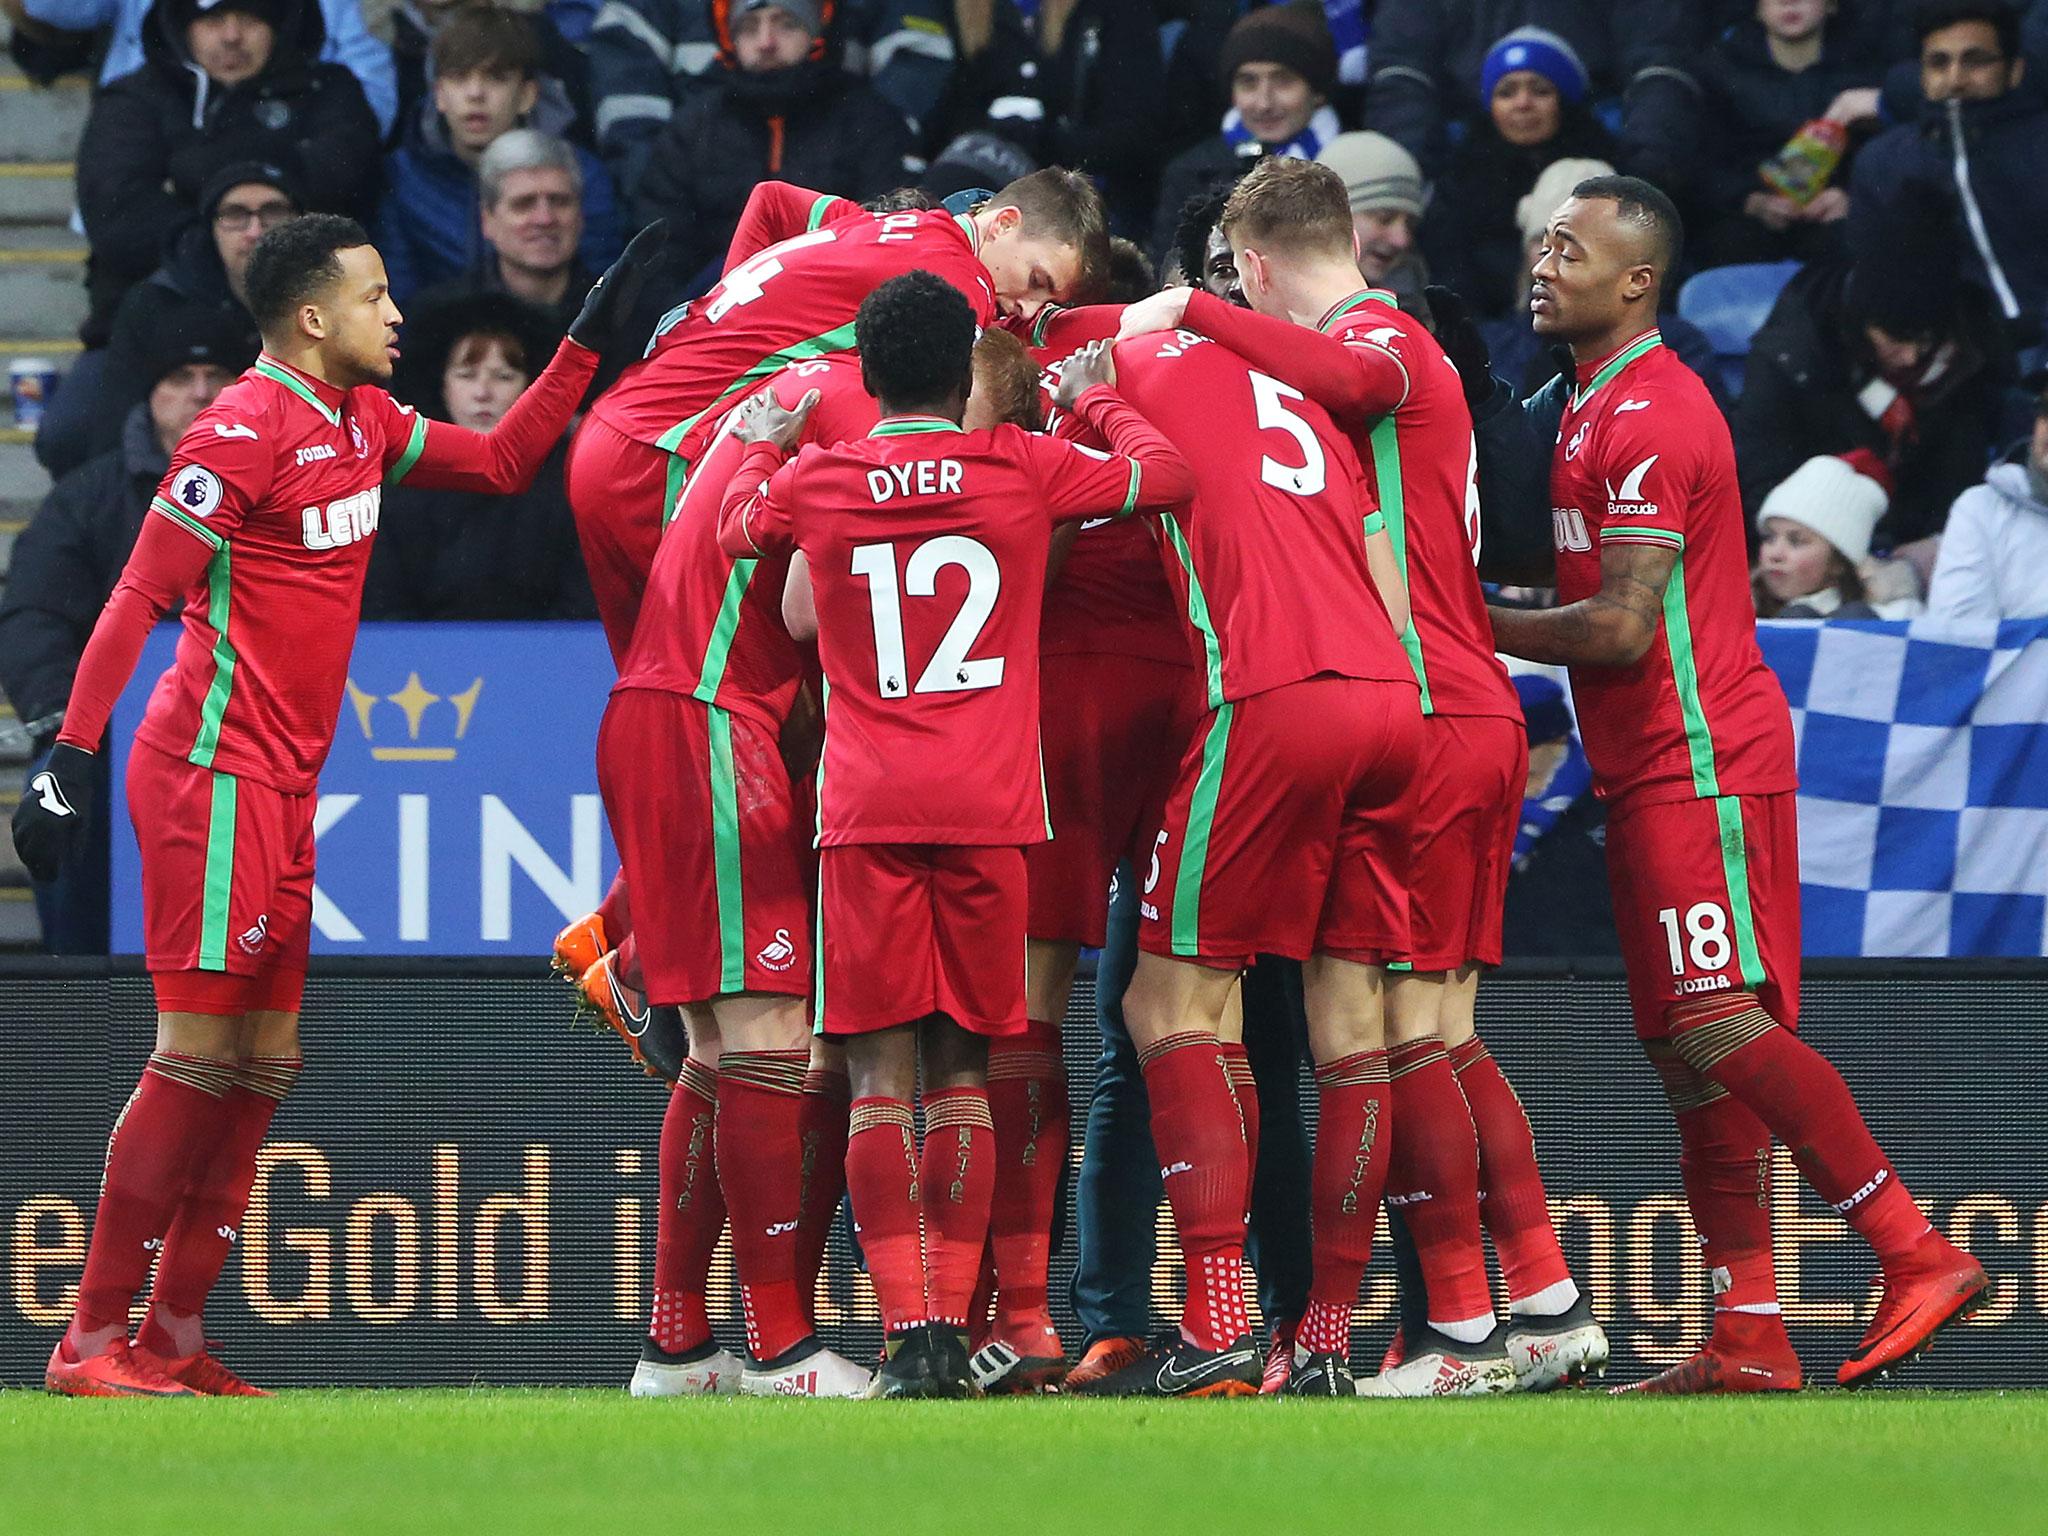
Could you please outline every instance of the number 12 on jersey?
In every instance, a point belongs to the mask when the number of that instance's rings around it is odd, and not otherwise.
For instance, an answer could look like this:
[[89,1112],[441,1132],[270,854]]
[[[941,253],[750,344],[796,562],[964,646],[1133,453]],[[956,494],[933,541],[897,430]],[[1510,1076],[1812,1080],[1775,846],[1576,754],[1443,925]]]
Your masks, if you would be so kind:
[[[998,687],[1004,679],[1004,657],[969,658],[968,654],[992,615],[1000,592],[1001,570],[993,553],[979,541],[963,535],[941,535],[919,543],[903,565],[900,586],[895,543],[860,544],[852,550],[851,573],[867,581],[875,642],[878,690],[883,698],[901,698],[911,691],[922,694],[969,691]],[[906,688],[907,667],[902,600],[935,597],[938,572],[949,565],[965,570],[969,583],[964,599],[913,688]]]

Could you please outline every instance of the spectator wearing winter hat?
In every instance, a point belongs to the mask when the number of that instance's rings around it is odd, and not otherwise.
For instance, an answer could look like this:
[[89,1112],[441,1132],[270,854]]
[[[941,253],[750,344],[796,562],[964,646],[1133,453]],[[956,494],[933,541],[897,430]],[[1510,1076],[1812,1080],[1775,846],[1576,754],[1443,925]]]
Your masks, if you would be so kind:
[[79,145],[77,191],[91,252],[90,283],[95,318],[104,326],[124,290],[156,269],[180,226],[196,211],[200,191],[223,165],[252,160],[320,167],[318,183],[305,189],[310,210],[365,215],[377,175],[379,131],[359,84],[345,67],[316,61],[325,25],[313,0],[159,0],[146,32],[144,66],[108,85],[96,95]]
[[1344,180],[1350,205],[1360,272],[1368,284],[1406,297],[1419,294],[1428,277],[1418,250],[1419,233],[1430,196],[1415,158],[1394,141],[1381,134],[1361,131],[1339,134],[1316,157]]
[[[1812,455],[1869,448],[1893,477],[1890,507],[1878,527],[1877,543],[1896,550],[1939,533],[1954,499],[1980,481],[1993,452],[2002,393],[2013,369],[2009,345],[1987,294],[1956,279],[1959,240],[1952,224],[1925,213],[1894,228],[1888,253],[1853,265],[1813,265],[1794,275],[1750,345],[1743,392],[1732,425],[1745,506],[1754,515],[1766,493]],[[1908,552],[1931,568],[1932,546]],[[1929,188],[1926,201],[1939,208],[1939,188]]]
[[1964,492],[1951,509],[1929,585],[1928,617],[1950,622],[1986,623],[2012,619],[2048,617],[2048,389],[2040,394],[2027,448],[2016,460],[1994,465],[1981,483]]
[[[1020,4],[1015,0],[954,0],[958,63],[939,120],[946,138],[979,130],[1003,136],[1037,164],[1057,164],[1087,172],[1101,181],[1106,200],[1123,223],[1150,216],[1152,188],[1169,141],[1159,128],[1165,105],[1165,80],[1154,6],[1130,0],[1066,0],[1060,3]],[[981,184],[999,188],[1005,181],[988,180]]]
[[709,285],[755,184],[772,178],[860,201],[913,179],[905,160],[914,149],[910,129],[902,114],[865,82],[836,66],[826,54],[823,0],[711,0],[724,69],[716,85],[687,99],[652,143],[640,181],[631,191],[637,224],[666,217],[671,231],[666,261],[692,292]]
[[[422,289],[456,279],[476,269],[485,257],[479,168],[487,150],[504,134],[531,123],[541,98],[541,37],[523,15],[480,5],[458,13],[436,32],[431,51],[434,73],[431,94],[387,164],[385,191],[374,230],[395,300],[402,305]],[[603,271],[623,246],[619,208],[608,173],[594,152],[570,146],[577,162],[582,229],[580,257],[587,270]]]
[[1888,491],[1884,468],[1868,450],[1854,450],[1845,456],[1822,455],[1809,458],[1766,496],[1755,521],[1761,540],[1751,582],[1759,618],[1800,619],[1904,618],[1919,612],[1920,604],[1911,597],[1878,606],[1867,600],[1863,569],[1869,557],[1872,533],[1887,509]]
[[1161,260],[1172,251],[1181,212],[1196,196],[1242,176],[1258,158],[1276,154],[1313,160],[1342,130],[1329,98],[1337,83],[1338,56],[1319,0],[1290,0],[1249,11],[1230,28],[1219,58],[1219,76],[1230,103],[1218,133],[1178,155],[1164,167],[1153,223],[1153,252]]
[[[1538,177],[1535,187],[1519,201],[1515,214],[1523,253],[1512,275],[1511,299],[1504,313],[1478,323],[1490,352],[1492,371],[1510,384],[1519,398],[1531,396],[1559,373],[1559,361],[1552,349],[1535,334],[1529,304],[1534,267],[1539,259],[1549,220],[1581,181],[1613,174],[1613,166],[1601,160],[1572,158],[1554,162]],[[1720,363],[1710,339],[1668,307],[1658,315],[1658,326],[1665,345],[1698,374],[1725,413],[1729,407],[1721,385]],[[1675,304],[1675,293],[1666,293],[1666,304]]]
[[36,431],[35,455],[55,477],[118,445],[129,410],[146,396],[152,382],[143,361],[157,341],[189,313],[220,316],[238,330],[252,359],[261,342],[244,300],[242,282],[250,254],[261,235],[301,210],[297,175],[277,164],[252,161],[231,164],[216,172],[201,190],[198,215],[182,229],[160,267],[125,295],[112,319],[106,345],[84,352],[70,367]]
[[[123,414],[114,446],[59,478],[14,544],[4,597],[0,597],[0,685],[23,722],[41,722],[31,774],[39,768],[69,697],[83,648],[127,561],[175,445],[199,414],[257,355],[234,321],[216,313],[189,309],[164,327],[135,358],[137,382],[145,397]],[[105,953],[107,933],[107,819],[103,804],[91,824],[87,856],[71,860],[59,880],[35,887],[45,946],[55,953]],[[94,800],[104,802],[103,767]]]
[[1485,113],[1454,151],[1439,182],[1426,248],[1436,277],[1466,296],[1483,314],[1505,313],[1524,254],[1516,210],[1547,166],[1563,158],[1615,161],[1618,148],[1587,107],[1589,80],[1585,66],[1566,39],[1540,28],[1523,26],[1496,41],[1483,62],[1480,97]]

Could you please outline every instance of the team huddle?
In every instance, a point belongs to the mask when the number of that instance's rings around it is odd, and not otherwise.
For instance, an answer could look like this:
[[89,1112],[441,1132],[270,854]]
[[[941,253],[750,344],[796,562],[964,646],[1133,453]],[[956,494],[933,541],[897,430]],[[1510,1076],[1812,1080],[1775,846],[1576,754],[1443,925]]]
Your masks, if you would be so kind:
[[[1632,1390],[1679,1393],[1796,1389],[1802,1378],[1776,1303],[1767,1179],[1772,1137],[1878,1253],[1883,1295],[1842,1383],[1889,1372],[1982,1297],[1985,1272],[1924,1219],[1831,1067],[1796,1036],[1799,948],[1790,715],[1756,648],[1732,450],[1705,388],[1658,343],[1656,301],[1680,237],[1668,200],[1627,177],[1584,182],[1552,218],[1534,283],[1536,325],[1577,359],[1551,474],[1558,606],[1490,609],[1476,571],[1483,484],[1463,382],[1423,324],[1359,279],[1344,183],[1313,162],[1270,159],[1235,187],[1216,219],[1236,286],[1158,291],[1113,256],[1098,196],[1078,174],[1041,170],[964,208],[864,207],[772,182],[756,189],[714,289],[666,314],[644,356],[595,401],[570,448],[568,493],[618,673],[597,743],[597,773],[622,868],[602,907],[563,931],[555,959],[673,1090],[661,1131],[653,1311],[634,1392],[948,1398],[1039,1389],[1118,1396],[1433,1396],[1550,1388],[1604,1370],[1609,1347],[1559,1248],[1523,1111],[1473,1025],[1479,975],[1501,959],[1501,910],[1528,762],[1519,702],[1497,651],[1570,667],[1586,749],[1609,810],[1611,872],[1636,1025],[1678,1117],[1683,1180],[1717,1303],[1702,1351]],[[333,734],[381,484],[515,488],[561,436],[662,235],[645,231],[596,288],[550,367],[490,435],[410,417],[384,395],[399,324],[375,250],[349,221],[312,215],[265,236],[248,281],[266,353],[186,434],[84,659],[56,752],[15,819],[24,862],[48,868],[75,838],[107,720],[153,619],[183,598],[185,631],[129,758],[159,1045],[115,1131],[75,1318],[50,1358],[49,1388],[79,1394],[256,1393],[207,1350],[202,1307],[239,1224],[270,1113],[298,1070],[318,770]],[[1059,1033],[1080,948],[1104,944],[1118,865],[1136,887],[1136,965],[1119,999],[1187,1281],[1178,1327],[1160,1337],[1094,1337],[1072,1362],[1047,1308],[1048,1259],[1070,1128]],[[1243,1266],[1261,1124],[1240,984],[1251,966],[1295,966],[1317,1098],[1306,1301],[1253,1342]],[[826,1348],[811,1315],[828,1232],[846,1198],[888,1340],[877,1370]],[[1376,1375],[1353,1378],[1353,1313],[1384,1204],[1412,1246],[1421,1294]],[[714,1337],[705,1300],[714,1245],[729,1224],[745,1320],[744,1356]],[[1509,1313],[1498,1318],[1482,1238],[1497,1250]],[[127,1316],[156,1261],[148,1315],[131,1341]]]

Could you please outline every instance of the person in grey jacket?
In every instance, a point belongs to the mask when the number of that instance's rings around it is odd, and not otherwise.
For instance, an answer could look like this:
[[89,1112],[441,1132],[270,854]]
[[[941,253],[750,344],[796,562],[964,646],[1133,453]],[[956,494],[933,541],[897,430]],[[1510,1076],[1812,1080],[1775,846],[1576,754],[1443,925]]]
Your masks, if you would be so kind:
[[2048,390],[2042,392],[2027,449],[2018,459],[1993,466],[1982,483],[1964,492],[1952,505],[1934,568],[1926,612],[1930,619],[1966,622],[2048,617]]

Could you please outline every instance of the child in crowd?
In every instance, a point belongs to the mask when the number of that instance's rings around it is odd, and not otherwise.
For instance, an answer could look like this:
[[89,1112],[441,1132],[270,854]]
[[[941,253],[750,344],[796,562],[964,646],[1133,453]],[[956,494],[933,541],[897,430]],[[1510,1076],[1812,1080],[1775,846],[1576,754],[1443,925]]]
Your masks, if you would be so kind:
[[1872,532],[1889,504],[1888,482],[1882,464],[1866,450],[1810,458],[1766,496],[1756,519],[1761,542],[1752,581],[1759,617],[1783,619],[1858,619],[1911,617],[1923,609],[1917,596],[1878,600],[1867,589],[1867,578],[1891,562],[1873,560],[1869,553]]

